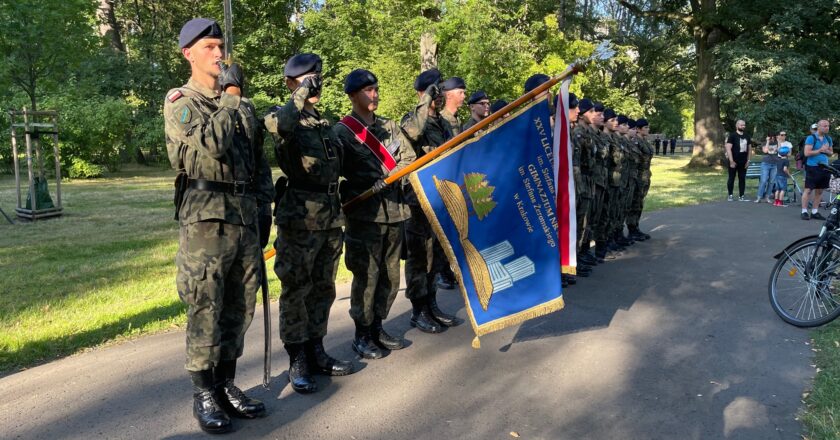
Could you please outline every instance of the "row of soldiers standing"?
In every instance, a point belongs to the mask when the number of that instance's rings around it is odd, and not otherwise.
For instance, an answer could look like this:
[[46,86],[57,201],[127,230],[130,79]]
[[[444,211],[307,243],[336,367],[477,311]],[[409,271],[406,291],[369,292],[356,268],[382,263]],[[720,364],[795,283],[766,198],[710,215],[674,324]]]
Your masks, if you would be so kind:
[[[186,364],[194,389],[193,412],[202,430],[214,434],[232,430],[230,417],[251,418],[266,416],[265,404],[244,394],[234,383],[237,357],[242,356],[244,337],[253,317],[257,290],[265,276],[261,261],[273,221],[277,228],[275,271],[282,284],[279,306],[279,333],[290,359],[289,378],[293,390],[305,394],[318,390],[312,374],[343,376],[357,371],[352,362],[332,358],[323,347],[331,308],[336,296],[335,279],[341,252],[352,275],[350,314],[356,326],[352,347],[363,359],[380,359],[386,351],[404,349],[406,341],[387,332],[383,326],[400,286],[400,255],[405,248],[407,295],[412,304],[411,325],[426,333],[439,333],[464,321],[441,310],[437,303],[438,274],[445,280],[452,270],[410,186],[401,181],[387,186],[384,179],[458,134],[463,128],[455,115],[465,100],[466,83],[457,76],[444,80],[436,68],[421,73],[414,82],[419,104],[398,123],[376,114],[379,103],[378,79],[371,71],[354,69],[343,81],[353,111],[333,126],[317,110],[322,84],[322,61],[316,54],[296,54],[284,67],[285,84],[292,93],[285,105],[273,107],[264,118],[257,118],[253,104],[241,94],[245,77],[240,66],[220,64],[223,46],[221,30],[216,21],[200,18],[185,23],[178,38],[181,52],[192,68],[188,83],[167,93],[164,108],[167,148],[172,165],[178,172],[175,213],[180,225],[179,251],[176,257],[178,294],[188,306]],[[643,236],[638,229],[638,216],[650,173],[637,175],[649,161],[643,142],[601,133],[600,111],[583,99],[577,106],[582,118],[575,130],[575,177],[579,190],[581,231],[591,230],[596,242],[596,257],[604,256],[602,244],[616,237],[616,227],[626,221],[633,239]],[[464,126],[473,125],[504,104],[490,105],[487,95],[479,91],[470,96],[471,118]],[[275,153],[283,176],[272,183],[271,171],[263,151],[263,130],[267,130],[275,140]],[[370,189],[374,194],[344,214],[341,206]],[[525,84],[526,93],[549,79],[544,75],[533,75]],[[625,201],[626,189],[642,196]],[[615,184],[607,177],[610,171],[619,174]],[[617,217],[601,224],[609,211]],[[606,131],[617,130],[608,119]]]
[[[575,181],[578,246],[576,276],[589,277],[593,267],[615,257],[613,252],[620,252],[636,242],[650,239],[649,235],[639,230],[639,222],[651,181],[650,169],[653,150],[647,139],[649,128],[647,120],[643,118],[634,120],[600,104],[587,99],[578,100],[574,94],[570,94],[569,101],[573,149],[573,172]],[[563,280],[564,285],[576,283],[575,275],[564,275]],[[591,242],[595,241],[595,252],[591,252]],[[624,234],[625,224],[629,234]]]

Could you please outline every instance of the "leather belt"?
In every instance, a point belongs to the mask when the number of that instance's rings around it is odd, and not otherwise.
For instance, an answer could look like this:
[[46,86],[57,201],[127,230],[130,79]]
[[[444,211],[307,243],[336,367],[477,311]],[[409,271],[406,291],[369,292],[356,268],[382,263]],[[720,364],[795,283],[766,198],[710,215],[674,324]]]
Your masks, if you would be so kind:
[[332,182],[326,185],[304,182],[289,181],[287,185],[289,188],[312,192],[322,193],[330,195],[336,194],[338,190],[338,182]]
[[189,188],[207,191],[226,193],[236,196],[243,196],[255,193],[254,185],[250,182],[242,181],[226,182],[214,181],[202,179],[189,179]]

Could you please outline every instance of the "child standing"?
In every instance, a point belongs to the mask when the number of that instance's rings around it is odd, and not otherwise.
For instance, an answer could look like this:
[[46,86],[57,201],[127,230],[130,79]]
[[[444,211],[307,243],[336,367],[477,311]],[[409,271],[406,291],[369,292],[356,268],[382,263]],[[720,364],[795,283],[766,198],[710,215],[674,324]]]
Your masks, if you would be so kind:
[[787,180],[790,175],[789,169],[790,165],[789,155],[791,151],[790,147],[786,145],[779,147],[777,160],[775,162],[777,169],[775,184],[775,197],[774,206],[778,206],[783,207],[787,206],[784,202],[785,191],[787,187]]

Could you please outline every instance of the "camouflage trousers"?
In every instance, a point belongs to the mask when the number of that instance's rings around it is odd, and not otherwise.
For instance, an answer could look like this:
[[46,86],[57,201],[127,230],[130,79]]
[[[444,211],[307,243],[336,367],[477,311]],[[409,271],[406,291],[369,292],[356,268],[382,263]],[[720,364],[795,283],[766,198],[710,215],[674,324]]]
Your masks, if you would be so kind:
[[628,184],[622,188],[622,205],[619,211],[618,221],[615,227],[615,232],[619,232],[623,234],[624,227],[636,190],[636,185],[634,180],[630,179]]
[[411,217],[405,222],[407,255],[405,267],[406,283],[407,283],[406,296],[409,300],[415,300],[427,297],[436,293],[435,276],[443,271],[449,264],[440,244],[434,236],[431,226],[420,206],[410,205],[411,211]]
[[611,201],[609,208],[609,222],[607,226],[607,232],[608,236],[613,236],[622,224],[623,214],[625,210],[626,202],[627,188],[620,186],[612,186],[609,188]]
[[602,216],[605,216],[605,206],[607,201],[607,192],[606,188],[596,185],[595,184],[593,193],[592,204],[590,208],[590,223],[592,226],[592,232],[593,238],[596,242],[605,240],[604,235],[605,235],[600,227],[602,220]]
[[340,227],[327,230],[316,230],[294,229],[280,226],[278,230],[277,238],[274,245],[277,252],[275,260],[274,270],[281,282],[282,290],[279,302],[279,332],[282,341],[287,344],[298,344],[314,339],[322,338],[326,335],[330,310],[336,296],[335,279],[343,244],[343,234]]
[[578,242],[577,245],[579,250],[588,248],[584,244],[584,243],[588,244],[591,239],[591,233],[588,221],[591,204],[591,197],[588,195],[579,195],[576,199],[576,216],[578,236],[577,238]]
[[346,249],[345,262],[347,267],[352,273],[350,316],[358,325],[369,326],[373,324],[374,319],[386,319],[398,291],[400,283],[400,255],[403,239],[401,223],[384,224],[348,218],[346,226]]
[[220,360],[234,360],[242,355],[244,343],[244,336],[253,318],[257,291],[262,281],[261,254],[256,224],[248,225],[237,225],[214,221],[204,221],[181,226],[179,236],[179,248],[176,258],[177,274],[176,281],[179,297],[187,304],[186,361],[185,368],[190,371],[208,370],[216,366]]
[[630,228],[637,229],[639,225],[641,215],[644,205],[644,200],[650,187],[650,180],[637,180],[637,186],[628,214],[626,222],[629,229]]

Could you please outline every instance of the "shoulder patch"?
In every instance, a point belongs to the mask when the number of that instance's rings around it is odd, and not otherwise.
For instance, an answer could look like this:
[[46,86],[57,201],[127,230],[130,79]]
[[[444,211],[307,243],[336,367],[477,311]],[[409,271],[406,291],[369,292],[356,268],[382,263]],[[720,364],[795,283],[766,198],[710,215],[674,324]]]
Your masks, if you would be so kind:
[[182,97],[183,95],[181,91],[176,89],[171,93],[167,96],[167,100],[168,100],[172,103],[173,103]]
[[191,120],[191,111],[188,105],[183,105],[183,106],[175,110],[175,115],[178,120],[183,124],[188,124]]

